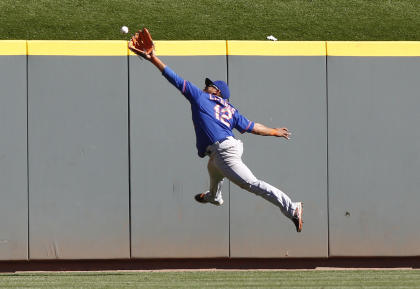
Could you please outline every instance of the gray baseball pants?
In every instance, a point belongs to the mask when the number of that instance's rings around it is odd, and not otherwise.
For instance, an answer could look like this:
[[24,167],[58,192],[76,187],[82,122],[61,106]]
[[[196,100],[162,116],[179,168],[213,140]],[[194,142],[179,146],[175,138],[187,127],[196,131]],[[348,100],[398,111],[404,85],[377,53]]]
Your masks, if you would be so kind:
[[256,178],[247,166],[242,162],[243,146],[243,142],[232,137],[229,137],[221,143],[217,142],[207,148],[207,154],[209,155],[208,170],[210,178],[210,194],[216,202],[222,200],[222,194],[221,190],[223,181],[225,177],[240,187],[250,192],[262,197],[278,207],[279,207],[282,213],[289,218],[292,217],[297,207],[285,193],[267,183]]

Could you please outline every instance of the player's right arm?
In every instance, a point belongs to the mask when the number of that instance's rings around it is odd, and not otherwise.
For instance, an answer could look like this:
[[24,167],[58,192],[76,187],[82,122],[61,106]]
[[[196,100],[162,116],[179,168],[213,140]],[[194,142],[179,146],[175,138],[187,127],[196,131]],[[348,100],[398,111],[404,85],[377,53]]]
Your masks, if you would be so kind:
[[264,125],[256,122],[251,132],[256,135],[269,136],[283,137],[287,139],[291,139],[290,138],[291,133],[289,132],[287,128],[270,128]]
[[[283,137],[289,140],[291,134],[287,128],[271,128],[264,125],[260,123],[250,121],[246,118],[240,114],[237,109],[234,114],[234,127],[241,133],[247,132],[252,133],[257,135],[268,136]],[[225,114],[219,119],[223,122],[224,119],[229,119],[229,114]]]

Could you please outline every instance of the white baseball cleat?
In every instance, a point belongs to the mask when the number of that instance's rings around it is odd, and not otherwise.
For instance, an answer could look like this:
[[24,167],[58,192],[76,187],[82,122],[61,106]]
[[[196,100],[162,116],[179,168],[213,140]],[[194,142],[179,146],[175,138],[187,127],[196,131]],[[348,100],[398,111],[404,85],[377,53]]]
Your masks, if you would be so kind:
[[302,202],[298,202],[297,205],[297,207],[295,211],[294,215],[291,220],[292,220],[296,227],[297,232],[301,232],[303,227],[303,221],[302,217],[303,213],[303,204]]
[[219,199],[221,200],[214,200],[208,191],[207,192],[195,195],[195,200],[200,203],[210,203],[217,206],[221,206],[224,202],[222,198]]

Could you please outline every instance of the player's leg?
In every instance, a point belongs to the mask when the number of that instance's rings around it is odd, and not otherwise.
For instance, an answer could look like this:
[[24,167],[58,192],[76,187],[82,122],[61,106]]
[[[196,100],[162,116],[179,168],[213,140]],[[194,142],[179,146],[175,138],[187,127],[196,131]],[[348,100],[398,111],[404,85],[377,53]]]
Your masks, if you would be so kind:
[[210,180],[210,184],[209,191],[199,194],[195,195],[195,200],[201,203],[210,203],[219,206],[224,203],[222,196],[222,186],[224,177],[215,165],[214,158],[210,157],[208,164],[208,171]]
[[237,140],[232,140],[230,145],[225,142],[222,145],[219,150],[214,153],[214,163],[223,174],[225,176],[234,183],[246,190],[262,197],[275,205],[289,218],[293,218],[293,216],[297,207],[297,203],[292,202],[289,196],[277,188],[267,183],[256,178],[249,168],[242,162],[243,145],[241,141]]
[[220,202],[223,203],[222,194],[222,188],[224,177],[219,170],[215,165],[214,160],[213,158],[209,158],[208,167],[209,178],[210,178],[209,194],[212,198],[214,200],[220,203]]

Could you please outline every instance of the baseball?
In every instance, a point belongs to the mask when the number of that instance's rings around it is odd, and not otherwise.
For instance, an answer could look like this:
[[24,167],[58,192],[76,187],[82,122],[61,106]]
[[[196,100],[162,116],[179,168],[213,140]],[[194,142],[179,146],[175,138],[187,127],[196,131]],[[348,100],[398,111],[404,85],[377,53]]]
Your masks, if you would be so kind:
[[122,34],[126,34],[130,31],[129,30],[127,26],[122,26],[120,30],[120,31]]

